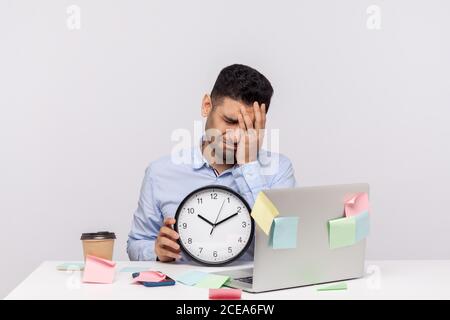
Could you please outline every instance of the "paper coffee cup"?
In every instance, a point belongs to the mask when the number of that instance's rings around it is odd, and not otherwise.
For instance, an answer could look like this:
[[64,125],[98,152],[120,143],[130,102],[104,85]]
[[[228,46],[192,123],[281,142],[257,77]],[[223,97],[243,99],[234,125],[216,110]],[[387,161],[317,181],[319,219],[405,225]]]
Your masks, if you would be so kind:
[[86,255],[90,255],[112,261],[113,260],[113,256],[114,240],[117,238],[113,232],[101,231],[103,232],[89,233],[83,233],[81,237],[83,247],[84,259],[86,259]]

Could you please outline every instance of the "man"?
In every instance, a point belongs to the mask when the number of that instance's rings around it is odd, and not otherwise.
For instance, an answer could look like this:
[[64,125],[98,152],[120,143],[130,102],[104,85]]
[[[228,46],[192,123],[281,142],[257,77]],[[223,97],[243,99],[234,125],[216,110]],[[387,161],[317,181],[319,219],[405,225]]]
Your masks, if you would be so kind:
[[[128,241],[127,250],[130,260],[156,260],[168,262],[178,259],[189,260],[180,250],[180,246],[176,242],[179,237],[172,227],[175,223],[174,215],[180,202],[192,191],[203,186],[217,184],[228,186],[242,195],[252,207],[259,191],[272,188],[291,187],[295,185],[294,170],[288,158],[261,149],[267,113],[274,90],[266,77],[254,69],[243,65],[236,64],[224,68],[220,73],[214,85],[211,95],[205,95],[202,102],[201,113],[206,119],[205,132],[201,144],[187,151],[192,160],[190,164],[177,164],[169,155],[151,163],[146,171],[141,191],[138,207],[134,215]],[[253,244],[240,260],[253,260]],[[277,163],[274,172],[266,172],[267,164],[276,159]]]

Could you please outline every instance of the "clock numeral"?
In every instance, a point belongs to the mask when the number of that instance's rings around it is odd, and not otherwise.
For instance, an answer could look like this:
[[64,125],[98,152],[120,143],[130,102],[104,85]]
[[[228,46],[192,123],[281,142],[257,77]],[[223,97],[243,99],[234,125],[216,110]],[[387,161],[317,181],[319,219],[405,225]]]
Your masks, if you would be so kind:
[[238,242],[240,243],[244,242],[242,240],[242,237],[239,237]]
[[230,202],[230,198],[228,196],[227,200],[229,204]]
[[232,253],[232,247],[228,247],[228,253]]
[[202,204],[202,198],[197,198],[197,200],[198,204]]
[[187,223],[183,223],[182,226],[183,229],[187,229]]
[[199,252],[202,253],[203,249],[203,247],[199,247]]
[[217,251],[213,251],[213,256],[215,257],[219,256],[218,255]]
[[212,199],[216,200],[218,195],[216,194],[218,193],[212,193],[210,194],[211,198]]
[[244,220],[242,223],[242,228],[246,228],[247,224]]
[[188,238],[188,244],[192,244],[192,238]]
[[237,208],[237,213],[240,213],[242,208],[240,206],[238,207]]
[[194,214],[194,210],[195,212],[194,208],[187,208],[187,212],[190,214]]

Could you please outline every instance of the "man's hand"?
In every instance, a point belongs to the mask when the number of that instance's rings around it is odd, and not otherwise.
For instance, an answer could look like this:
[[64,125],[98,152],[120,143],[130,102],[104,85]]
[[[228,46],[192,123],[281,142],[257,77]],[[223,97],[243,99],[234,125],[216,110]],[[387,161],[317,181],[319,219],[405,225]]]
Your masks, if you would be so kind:
[[251,119],[247,114],[244,106],[241,107],[240,114],[238,115],[238,119],[240,130],[240,138],[237,149],[236,158],[238,164],[243,164],[258,160],[257,159],[257,155],[263,141],[266,118],[266,108],[265,104],[259,105],[259,103],[255,101],[253,105],[255,119],[254,124]]
[[164,226],[161,227],[157,238],[155,242],[155,252],[157,256],[160,261],[165,262],[173,261],[177,259],[181,258],[180,251],[180,246],[176,241],[179,237],[178,233],[171,228],[177,221],[173,218],[168,218],[164,220]]

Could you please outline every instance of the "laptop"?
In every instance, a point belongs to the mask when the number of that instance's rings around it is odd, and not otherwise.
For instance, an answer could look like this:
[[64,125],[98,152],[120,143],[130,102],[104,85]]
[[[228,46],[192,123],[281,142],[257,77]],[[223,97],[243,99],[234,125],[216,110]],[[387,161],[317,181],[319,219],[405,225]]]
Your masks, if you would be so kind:
[[362,277],[364,273],[364,263],[366,240],[364,239],[351,246],[331,249],[329,245],[328,220],[344,217],[344,203],[356,194],[362,192],[369,193],[369,185],[364,183],[353,184],[265,190],[264,192],[277,208],[281,216],[297,216],[299,220],[298,226],[297,245],[296,249],[272,249],[268,244],[268,237],[259,227],[255,225],[255,243],[253,268],[224,271],[214,273],[230,276],[231,280],[227,286],[255,293],[325,283]]

